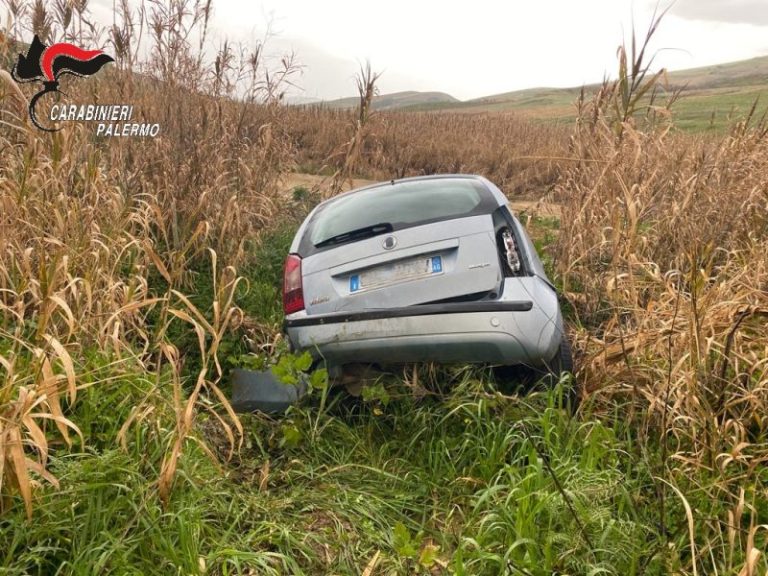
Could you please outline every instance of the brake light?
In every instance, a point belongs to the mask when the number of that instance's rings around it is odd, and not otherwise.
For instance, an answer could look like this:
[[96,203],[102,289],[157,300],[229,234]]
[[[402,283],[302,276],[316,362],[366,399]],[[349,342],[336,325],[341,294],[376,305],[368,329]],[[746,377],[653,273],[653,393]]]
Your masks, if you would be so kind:
[[284,314],[290,314],[304,309],[302,278],[301,267],[301,258],[295,254],[291,254],[286,257],[284,268],[283,299]]

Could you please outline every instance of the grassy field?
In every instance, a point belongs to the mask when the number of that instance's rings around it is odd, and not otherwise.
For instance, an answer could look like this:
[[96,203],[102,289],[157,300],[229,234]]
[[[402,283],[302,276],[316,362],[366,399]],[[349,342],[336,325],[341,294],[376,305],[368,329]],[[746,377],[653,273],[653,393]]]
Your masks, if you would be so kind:
[[[674,109],[676,128],[688,132],[724,131],[735,122],[746,119],[756,101],[758,115],[765,114],[768,95],[768,56],[749,60],[667,73],[664,82],[660,84],[660,93],[682,89],[682,96]],[[569,125],[577,119],[577,102],[582,88],[569,88],[533,88],[464,101],[429,102],[426,97],[420,103],[409,104],[405,101],[397,107],[412,110],[424,110],[469,113],[516,113],[534,120]],[[583,88],[589,93],[596,91],[600,85],[590,85]]]
[[745,120],[756,103],[755,113],[759,118],[767,112],[766,103],[768,96],[768,84],[750,86],[715,88],[707,90],[692,90],[684,93],[676,108],[676,125],[683,130],[697,131],[722,130],[736,122]]
[[[734,123],[746,120],[755,104],[755,116],[760,117],[767,112],[766,102],[768,98],[768,83],[760,85],[718,88],[697,90],[684,90],[673,111],[675,130],[692,133],[725,133]],[[514,114],[537,123],[570,126],[577,120],[577,106],[580,90],[572,89],[532,89],[517,93],[507,100],[467,102],[456,105],[416,105],[412,110],[451,113],[504,115]]]
[[[674,108],[675,124],[676,129],[696,133],[713,131],[721,133],[734,123],[746,119],[755,104],[757,116],[765,115],[768,96],[768,81],[762,84],[695,89],[691,88],[683,90],[680,100]],[[490,113],[495,114],[514,113],[538,122],[569,125],[576,121],[579,89],[542,89],[521,90],[503,98],[464,102],[459,104],[417,105],[411,109],[478,114]]]
[[[373,74],[360,76],[361,107],[352,111],[282,106],[279,95],[294,70],[289,59],[267,77],[256,52],[239,54],[225,44],[208,65],[187,38],[205,35],[208,5],[175,0],[166,7],[149,3],[143,16],[127,2],[118,4],[117,25],[106,36],[118,63],[91,79],[74,79],[62,88],[73,101],[128,102],[163,128],[159,139],[96,139],[91,126],[73,123],[55,134],[41,134],[25,117],[33,89],[0,77],[0,575],[90,574],[311,575],[487,574],[756,575],[768,572],[768,364],[765,325],[768,314],[768,126],[756,120],[703,135],[674,130],[676,119],[645,113],[644,101],[655,80],[647,74],[633,84],[625,73],[579,101],[578,121],[558,127],[513,115],[372,111]],[[576,372],[551,389],[498,380],[485,367],[409,365],[364,381],[359,396],[329,386],[323,369],[312,372],[312,394],[280,418],[232,414],[227,399],[231,368],[273,366],[288,380],[310,369],[304,358],[290,354],[280,334],[282,263],[298,224],[317,202],[365,178],[378,179],[441,172],[478,172],[501,184],[511,200],[523,195],[522,216],[560,293],[577,362]],[[0,43],[3,58],[14,57],[9,37],[68,40],[94,46],[83,5],[62,3],[49,12],[42,2],[34,14],[18,15]],[[135,58],[137,20],[142,16],[156,24],[145,27],[148,61]],[[721,87],[715,105],[729,110],[729,94]],[[671,106],[685,122],[685,98]],[[580,392],[578,407],[568,401],[572,385]],[[558,210],[537,211],[531,199]]]

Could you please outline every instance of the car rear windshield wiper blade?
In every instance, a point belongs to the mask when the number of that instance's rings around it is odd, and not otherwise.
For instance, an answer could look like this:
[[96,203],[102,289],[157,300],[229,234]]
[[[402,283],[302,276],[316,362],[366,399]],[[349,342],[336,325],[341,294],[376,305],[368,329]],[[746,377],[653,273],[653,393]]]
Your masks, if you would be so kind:
[[315,244],[316,249],[326,246],[344,243],[349,241],[362,239],[393,231],[393,227],[391,223],[386,222],[371,225],[333,236]]

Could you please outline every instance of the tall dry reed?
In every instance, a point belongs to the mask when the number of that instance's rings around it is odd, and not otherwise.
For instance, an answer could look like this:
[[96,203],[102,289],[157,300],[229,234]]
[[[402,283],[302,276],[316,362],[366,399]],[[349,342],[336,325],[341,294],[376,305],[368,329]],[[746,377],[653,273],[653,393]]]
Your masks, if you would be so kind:
[[[194,419],[200,410],[208,411],[221,426],[234,449],[241,439],[240,424],[217,385],[222,373],[217,349],[225,333],[242,319],[232,298],[241,282],[235,267],[248,259],[253,242],[278,211],[278,180],[291,165],[291,143],[280,127],[285,110],[278,104],[282,84],[295,68],[289,57],[279,70],[265,70],[260,45],[251,50],[223,45],[209,62],[202,57],[211,4],[176,0],[146,3],[137,8],[120,2],[116,25],[103,31],[90,22],[85,3],[9,3],[14,20],[0,47],[2,61],[13,61],[35,32],[46,43],[67,39],[88,47],[104,45],[118,62],[88,81],[69,77],[61,82],[68,103],[122,103],[134,106],[134,121],[160,124],[158,138],[94,138],[94,124],[68,122],[55,134],[42,133],[29,123],[18,87],[3,75],[0,132],[0,479],[0,492],[17,489],[31,514],[35,478],[56,482],[46,469],[52,430],[68,445],[80,434],[76,424],[67,417],[82,387],[92,385],[79,377],[93,351],[111,359],[114,369],[153,372],[158,385],[172,386],[174,430],[169,434],[159,482],[161,498],[168,499],[184,444],[195,439]],[[200,270],[210,270],[213,292],[209,309],[193,305]],[[179,350],[168,334],[172,325],[182,325],[197,336],[197,350]],[[188,383],[182,380],[184,356],[196,356],[200,369]],[[151,409],[152,397],[135,410],[123,432]],[[138,56],[141,42],[151,56],[142,61]],[[23,87],[28,99],[33,88]]]
[[[557,271],[565,293],[576,311],[582,357],[581,374],[586,395],[611,411],[623,404],[629,418],[639,424],[643,439],[660,443],[660,515],[663,532],[667,498],[685,498],[681,491],[667,494],[666,485],[703,477],[715,479],[696,488],[718,502],[744,513],[744,490],[762,499],[760,470],[768,460],[768,339],[768,127],[750,118],[719,139],[676,135],[668,103],[649,104],[642,96],[660,88],[661,75],[651,75],[642,57],[656,23],[644,44],[621,50],[618,80],[605,83],[597,94],[581,102],[578,122],[570,142],[570,154],[579,160],[565,165],[555,193],[562,211],[560,236],[555,250]],[[744,557],[758,557],[753,532],[741,534],[730,511],[728,518],[695,517],[702,512],[688,509],[694,572],[697,562],[693,540],[699,541],[698,555],[704,558],[723,542],[745,547]],[[760,505],[750,506],[750,529],[758,525]]]

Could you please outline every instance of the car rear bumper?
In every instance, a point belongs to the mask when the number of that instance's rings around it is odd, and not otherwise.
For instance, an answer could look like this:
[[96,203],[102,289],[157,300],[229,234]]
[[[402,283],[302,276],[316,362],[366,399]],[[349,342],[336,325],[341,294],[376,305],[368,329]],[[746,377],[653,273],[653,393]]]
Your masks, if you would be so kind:
[[384,364],[420,361],[433,361],[443,363],[481,363],[542,365],[555,356],[562,333],[562,321],[555,301],[554,310],[546,311],[531,300],[506,300],[435,304],[308,316],[294,315],[285,320],[284,329],[293,347],[299,350],[309,350],[314,356],[335,364],[367,362]]

